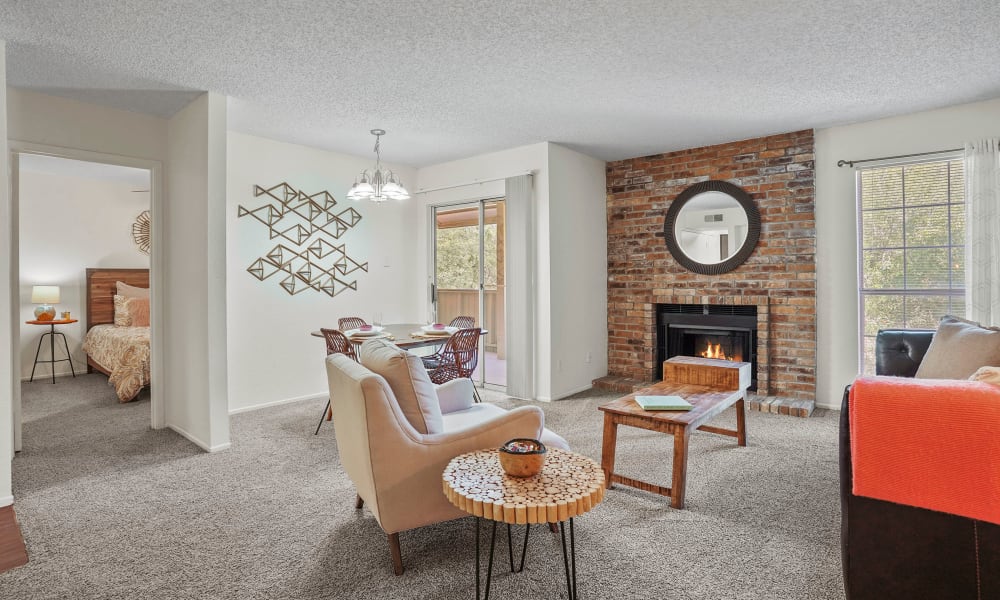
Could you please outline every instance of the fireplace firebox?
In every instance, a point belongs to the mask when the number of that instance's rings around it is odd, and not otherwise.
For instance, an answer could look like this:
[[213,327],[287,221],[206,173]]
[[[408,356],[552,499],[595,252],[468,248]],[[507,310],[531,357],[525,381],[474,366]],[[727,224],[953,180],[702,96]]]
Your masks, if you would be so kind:
[[751,305],[658,304],[656,308],[657,320],[657,358],[653,371],[654,380],[662,380],[662,362],[673,356],[698,356],[751,363],[752,379],[750,389],[755,391],[757,387],[757,306]]

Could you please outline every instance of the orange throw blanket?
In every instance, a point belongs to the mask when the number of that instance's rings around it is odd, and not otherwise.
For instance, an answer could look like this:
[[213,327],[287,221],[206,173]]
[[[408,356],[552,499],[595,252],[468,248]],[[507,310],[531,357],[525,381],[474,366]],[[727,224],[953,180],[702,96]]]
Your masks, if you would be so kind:
[[1000,387],[980,382],[882,377],[863,377],[856,380],[850,391],[850,428],[854,494],[1000,524]]

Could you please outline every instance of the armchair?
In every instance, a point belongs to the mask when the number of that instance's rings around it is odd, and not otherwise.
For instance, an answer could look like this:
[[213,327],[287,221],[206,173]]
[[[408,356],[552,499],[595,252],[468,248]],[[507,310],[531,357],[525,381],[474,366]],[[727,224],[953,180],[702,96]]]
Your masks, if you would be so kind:
[[[942,598],[971,600],[1000,597],[1000,526],[960,516],[853,495],[849,395],[845,392],[840,419],[840,465],[842,533],[842,556],[846,597],[850,600],[876,600]],[[935,332],[925,330],[883,330],[876,337],[876,375],[914,377]]]
[[471,380],[459,379],[435,388],[418,358],[382,340],[371,340],[361,347],[361,365],[339,353],[327,357],[326,365],[331,396],[336,395],[338,401],[333,405],[336,440],[341,464],[357,489],[359,509],[366,504],[388,538],[395,575],[403,572],[399,532],[468,515],[449,502],[443,493],[441,475],[448,462],[457,455],[482,448],[495,447],[514,437],[539,438],[555,447],[568,447],[563,439],[544,428],[544,415],[539,408],[526,406],[507,411],[493,405],[473,403]]

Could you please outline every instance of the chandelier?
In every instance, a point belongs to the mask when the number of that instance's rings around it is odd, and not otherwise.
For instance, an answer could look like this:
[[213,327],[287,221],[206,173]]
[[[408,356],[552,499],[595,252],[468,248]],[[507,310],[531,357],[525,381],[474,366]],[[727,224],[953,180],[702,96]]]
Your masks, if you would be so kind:
[[379,138],[386,133],[383,129],[373,129],[369,132],[376,137],[374,149],[376,156],[376,163],[374,172],[362,171],[360,175],[360,180],[356,180],[346,196],[351,200],[362,200],[366,199],[376,202],[382,202],[388,200],[407,200],[411,196],[396,178],[395,174],[390,170],[383,171],[380,158],[380,143]]

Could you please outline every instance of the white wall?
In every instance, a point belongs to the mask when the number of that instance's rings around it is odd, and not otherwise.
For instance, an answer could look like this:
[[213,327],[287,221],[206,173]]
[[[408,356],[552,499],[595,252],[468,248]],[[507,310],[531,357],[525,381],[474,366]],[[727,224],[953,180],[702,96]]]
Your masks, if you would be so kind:
[[164,161],[166,157],[166,119],[100,106],[8,87],[8,136],[10,140],[92,151],[115,155]]
[[549,229],[551,321],[551,354],[552,374],[550,394],[553,400],[590,388],[592,380],[607,374],[607,233],[606,166],[605,162],[555,144],[549,144]]
[[817,253],[817,406],[839,407],[844,386],[852,381],[858,371],[858,318],[856,193],[855,170],[847,167],[837,168],[836,163],[839,159],[852,160],[960,148],[965,141],[1000,135],[1000,99],[996,99],[852,125],[817,130],[815,137]]
[[[230,411],[237,411],[298,399],[328,396],[324,366],[325,348],[323,340],[308,335],[321,327],[336,327],[338,317],[359,316],[370,322],[377,311],[385,322],[423,322],[426,311],[417,270],[423,253],[418,200],[376,203],[347,201],[346,194],[362,169],[373,169],[375,155],[355,157],[229,131],[227,208],[228,252],[228,318]],[[357,281],[358,290],[346,290],[332,297],[309,289],[292,297],[279,286],[279,274],[260,282],[246,270],[257,259],[280,242],[295,247],[283,238],[270,239],[265,225],[249,217],[237,218],[239,205],[252,210],[272,201],[267,196],[253,197],[254,185],[268,188],[283,182],[310,194],[327,189],[336,199],[335,214],[353,207],[363,216],[360,222],[331,243],[345,244],[348,256],[360,262],[368,262],[368,273],[358,270],[344,278]],[[414,169],[389,164],[412,194],[417,182]]]
[[[535,395],[540,401],[557,399],[590,387],[591,380],[607,374],[607,271],[605,163],[555,144],[544,142],[421,168],[418,172],[418,189],[428,189],[473,181],[499,178],[534,170],[535,280],[536,284]],[[430,313],[428,289],[430,273],[428,206],[460,201],[505,196],[505,183],[500,180],[486,183],[420,194],[420,246],[425,249],[420,266],[421,298],[424,314]]]
[[213,451],[229,447],[226,344],[225,229],[226,99],[210,92],[198,97],[169,120],[167,130],[168,157],[166,175],[169,197],[164,216],[163,230],[169,233],[171,241],[164,249],[162,280],[169,297],[162,310],[165,321],[164,370],[168,375],[165,390],[170,401],[166,407],[166,424],[206,450]]
[[[56,327],[66,336],[77,373],[86,372],[86,356],[81,347],[85,331],[86,289],[85,269],[94,267],[149,268],[149,257],[138,250],[132,239],[131,226],[137,216],[149,207],[149,194],[132,192],[135,186],[128,183],[26,171],[22,168],[19,173],[20,321],[20,377],[25,380],[30,376],[39,337],[49,331],[48,327],[25,324],[25,320],[34,319],[35,305],[30,302],[32,285],[59,285],[61,300],[55,307],[58,313],[68,311],[81,322]],[[35,374],[36,381],[52,373],[50,364],[39,364]],[[56,374],[70,374],[69,362],[56,363]],[[61,340],[57,339],[56,358],[65,358]],[[47,359],[51,350],[47,342],[41,352],[40,359]]]
[[13,402],[14,386],[20,384],[15,376],[15,362],[12,350],[14,334],[12,325],[18,311],[13,297],[16,292],[14,258],[5,250],[12,247],[14,231],[13,223],[17,216],[12,209],[8,174],[8,124],[5,41],[0,40],[0,160],[0,224],[7,224],[0,227],[0,251],[9,256],[0,260],[0,507],[12,504],[11,468],[14,446],[13,417]]

